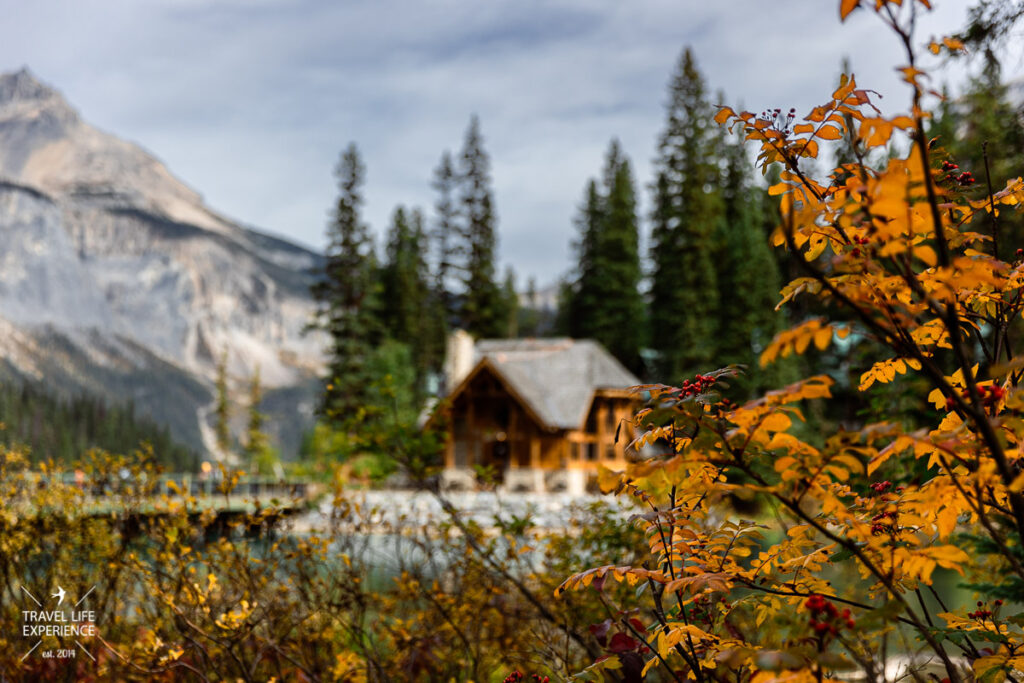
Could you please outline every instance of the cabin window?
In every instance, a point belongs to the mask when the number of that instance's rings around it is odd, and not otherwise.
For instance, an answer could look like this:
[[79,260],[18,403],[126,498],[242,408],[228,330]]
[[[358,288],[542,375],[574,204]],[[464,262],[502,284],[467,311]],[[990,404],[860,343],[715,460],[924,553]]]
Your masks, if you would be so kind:
[[616,417],[617,413],[614,404],[610,403],[607,407],[605,425],[607,431],[612,432],[616,429]]
[[597,461],[597,444],[593,443],[586,444],[587,461]]
[[616,451],[614,444],[608,444],[605,448],[605,458],[608,460],[612,460],[616,458],[616,454],[615,449]]
[[578,442],[571,444],[571,448],[570,453],[571,459],[578,461],[582,459],[582,444]]

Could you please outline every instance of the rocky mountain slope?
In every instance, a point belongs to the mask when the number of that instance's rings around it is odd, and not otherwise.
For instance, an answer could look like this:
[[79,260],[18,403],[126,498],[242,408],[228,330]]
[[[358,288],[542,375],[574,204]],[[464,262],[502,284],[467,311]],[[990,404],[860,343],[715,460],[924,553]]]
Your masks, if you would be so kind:
[[132,399],[139,411],[171,426],[178,438],[197,447],[212,447],[210,414],[217,357],[226,352],[235,394],[242,398],[249,377],[258,367],[283,452],[294,451],[303,425],[311,420],[316,373],[322,365],[323,338],[302,333],[314,310],[308,291],[321,257],[297,245],[243,227],[205,207],[200,195],[180,181],[147,151],[88,125],[59,93],[24,70],[0,76],[0,357],[5,375],[41,381],[59,393],[94,392],[114,401]]

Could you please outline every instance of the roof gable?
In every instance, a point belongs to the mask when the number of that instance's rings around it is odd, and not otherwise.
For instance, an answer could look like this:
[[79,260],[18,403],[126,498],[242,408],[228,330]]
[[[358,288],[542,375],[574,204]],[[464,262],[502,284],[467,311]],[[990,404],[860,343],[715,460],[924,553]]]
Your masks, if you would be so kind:
[[[626,389],[641,382],[599,344],[591,340],[576,340],[565,338],[550,339],[482,340],[475,345],[476,363],[467,380],[475,376],[485,364],[500,378],[544,427],[558,429],[575,429],[582,426],[596,391],[602,389]],[[463,380],[453,394],[458,394],[467,383]]]

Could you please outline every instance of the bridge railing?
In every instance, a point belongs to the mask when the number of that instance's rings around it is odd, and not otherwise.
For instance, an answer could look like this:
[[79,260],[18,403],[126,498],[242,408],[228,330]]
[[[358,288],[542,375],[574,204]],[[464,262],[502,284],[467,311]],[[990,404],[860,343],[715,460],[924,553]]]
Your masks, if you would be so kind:
[[280,479],[267,477],[241,476],[230,490],[225,491],[221,477],[213,475],[200,475],[189,473],[166,473],[155,476],[143,474],[139,479],[127,472],[95,479],[77,472],[66,472],[54,475],[42,475],[33,473],[25,477],[18,488],[44,488],[54,480],[66,486],[75,486],[93,498],[114,495],[159,496],[166,495],[172,497],[186,496],[199,497],[211,497],[222,496],[259,498],[276,497],[284,499],[305,498],[311,494],[312,486],[310,481],[302,479]]

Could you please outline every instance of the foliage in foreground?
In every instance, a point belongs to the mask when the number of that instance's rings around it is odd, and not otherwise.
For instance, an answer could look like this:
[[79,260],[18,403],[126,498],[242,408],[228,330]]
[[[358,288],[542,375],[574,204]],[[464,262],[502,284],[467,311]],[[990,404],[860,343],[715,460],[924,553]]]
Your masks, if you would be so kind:
[[[434,501],[435,516],[417,519],[394,504],[373,507],[339,485],[330,490],[313,517],[286,514],[299,500],[262,501],[262,508],[228,516],[209,508],[210,499],[168,484],[148,452],[123,457],[97,452],[72,467],[86,474],[80,481],[51,465],[30,466],[21,451],[0,449],[0,618],[7,627],[0,634],[0,680],[133,681],[499,681],[516,667],[563,678],[610,650],[586,628],[610,618],[602,603],[589,594],[558,602],[549,598],[563,575],[590,562],[639,561],[632,549],[644,547],[639,531],[624,524],[624,514],[604,504],[578,508],[566,529],[539,529],[531,514],[497,507],[492,520],[469,520],[442,495],[420,494]],[[58,586],[68,593],[62,608],[67,620],[75,610],[92,610],[97,635],[83,638],[49,637],[27,657],[35,641],[23,633],[24,611],[38,609],[29,594],[52,611]],[[248,496],[236,472],[221,471],[212,500],[237,503]],[[624,587],[610,587],[609,596],[622,601],[631,591]]]
[[[606,486],[648,507],[643,522],[651,553],[641,564],[616,563],[573,574],[558,590],[562,594],[620,582],[645,589],[623,606],[619,626],[629,629],[634,650],[596,660],[583,675],[636,681],[653,672],[677,681],[819,681],[825,678],[868,680],[1024,681],[1024,491],[1022,357],[1015,355],[1024,307],[1024,249],[1006,244],[1001,222],[1024,203],[1022,178],[990,178],[983,168],[966,169],[926,137],[926,82],[912,32],[915,14],[930,3],[880,0],[862,6],[876,13],[906,48],[907,64],[900,68],[913,93],[909,112],[889,118],[874,106],[873,94],[846,75],[830,98],[799,121],[794,110],[756,114],[723,108],[716,119],[760,144],[758,164],[786,167],[771,192],[782,198],[782,224],[773,236],[804,271],[783,290],[783,304],[807,297],[824,303],[832,316],[809,319],[775,337],[762,354],[762,363],[836,341],[889,351],[859,375],[860,392],[916,376],[926,380],[933,418],[920,430],[897,415],[876,414],[861,428],[807,437],[799,429],[805,402],[828,399],[837,377],[815,376],[736,407],[721,397],[734,369],[700,375],[678,387],[650,386],[656,402],[637,417],[647,430],[640,442],[662,439],[674,445],[674,455],[604,476]],[[826,178],[815,178],[808,169],[827,141],[845,141],[854,154]],[[744,496],[760,499],[764,513],[752,521],[722,515],[722,502]],[[966,607],[940,581],[951,572],[978,600]],[[948,38],[928,46],[932,53],[962,49],[958,40]],[[842,18],[863,3],[842,0]]]

